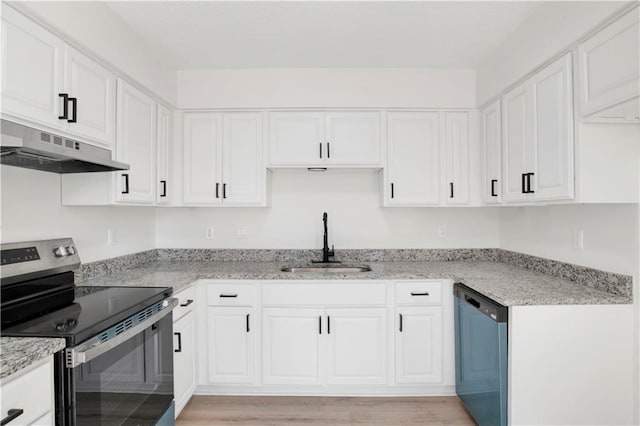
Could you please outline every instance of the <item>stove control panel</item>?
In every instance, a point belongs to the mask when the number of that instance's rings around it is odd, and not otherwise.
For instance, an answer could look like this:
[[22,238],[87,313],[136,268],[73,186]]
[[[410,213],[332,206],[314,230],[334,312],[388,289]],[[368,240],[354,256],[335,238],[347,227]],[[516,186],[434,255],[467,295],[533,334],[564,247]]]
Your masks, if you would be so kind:
[[0,285],[5,285],[40,277],[46,274],[56,274],[76,270],[80,265],[80,260],[76,246],[71,238],[59,238],[57,239],[11,243],[4,243],[0,245],[1,258],[0,277]]
[[40,260],[40,256],[36,247],[23,247],[25,248],[10,249],[1,251],[0,259],[1,265],[6,265],[36,260]]

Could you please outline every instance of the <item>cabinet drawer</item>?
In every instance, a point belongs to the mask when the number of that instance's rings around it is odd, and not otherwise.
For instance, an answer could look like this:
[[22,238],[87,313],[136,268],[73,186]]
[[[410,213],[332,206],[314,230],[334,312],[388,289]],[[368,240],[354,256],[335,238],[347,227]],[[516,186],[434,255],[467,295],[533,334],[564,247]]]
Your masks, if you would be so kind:
[[174,309],[173,318],[174,322],[179,319],[187,313],[192,311],[195,306],[196,294],[195,285],[184,289],[173,296],[179,299],[179,305]]
[[309,283],[299,282],[294,284],[286,283],[279,283],[267,284],[263,286],[263,305],[305,305],[310,306],[379,305],[386,305],[386,283],[382,282],[352,283]]
[[0,417],[5,418],[9,409],[21,409],[25,411],[13,421],[8,423],[8,425],[28,425],[32,424],[47,414],[53,412],[53,376],[52,357],[49,357],[44,363],[24,373],[20,372],[4,380],[1,386],[2,394]]
[[207,306],[252,306],[254,301],[254,288],[252,285],[230,284],[210,284],[207,289]]
[[439,281],[404,281],[404,282],[395,282],[395,301],[396,305],[436,305],[441,304],[442,298],[442,283]]

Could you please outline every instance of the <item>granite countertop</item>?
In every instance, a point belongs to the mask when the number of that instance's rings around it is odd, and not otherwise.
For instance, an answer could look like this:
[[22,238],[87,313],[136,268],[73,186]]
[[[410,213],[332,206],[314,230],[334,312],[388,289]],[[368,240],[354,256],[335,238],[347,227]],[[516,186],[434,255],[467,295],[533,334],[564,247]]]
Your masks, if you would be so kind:
[[65,347],[65,340],[61,338],[37,338],[15,337],[0,337],[0,379],[3,379],[20,370],[44,358],[61,350]]
[[421,279],[450,279],[460,282],[506,306],[533,305],[590,304],[625,304],[632,303],[631,297],[594,289],[570,280],[555,277],[506,263],[490,261],[437,261],[415,262],[367,262],[372,272],[354,273],[292,273],[279,270],[284,266],[292,266],[286,262],[212,261],[155,261],[142,266],[77,283],[77,285],[98,286],[147,286],[172,287],[176,293],[198,279],[238,280],[398,280]]

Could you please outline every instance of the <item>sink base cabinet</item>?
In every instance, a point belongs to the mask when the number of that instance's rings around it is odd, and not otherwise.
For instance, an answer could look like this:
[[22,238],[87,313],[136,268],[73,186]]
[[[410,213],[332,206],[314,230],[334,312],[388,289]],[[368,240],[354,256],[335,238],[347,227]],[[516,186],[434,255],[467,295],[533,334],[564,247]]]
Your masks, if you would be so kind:
[[[455,395],[452,351],[449,347],[453,340],[443,336],[453,333],[453,312],[451,282],[438,280],[395,282],[379,281],[280,281],[274,282],[202,281],[198,288],[198,300],[207,301],[199,307],[199,324],[205,325],[199,332],[198,386],[195,393],[209,395],[292,395],[377,396],[392,395],[422,396]],[[397,329],[396,312],[404,312],[406,328],[400,337]],[[430,291],[431,297],[414,297],[410,292]]]

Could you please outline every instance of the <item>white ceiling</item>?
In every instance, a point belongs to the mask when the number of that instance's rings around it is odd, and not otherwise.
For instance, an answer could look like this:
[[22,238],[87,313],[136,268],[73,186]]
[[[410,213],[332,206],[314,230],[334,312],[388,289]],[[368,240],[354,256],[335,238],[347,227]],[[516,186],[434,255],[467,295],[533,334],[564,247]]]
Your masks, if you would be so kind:
[[164,54],[176,69],[209,68],[347,67],[430,67],[475,68],[541,3],[533,2],[476,2],[326,1],[290,1],[286,2],[246,1],[125,1],[106,4],[149,44]]

